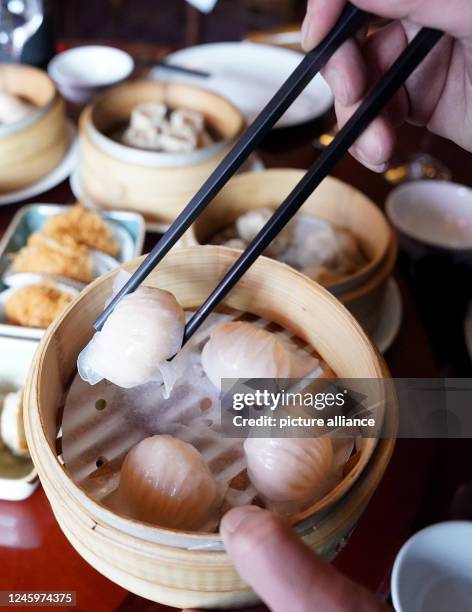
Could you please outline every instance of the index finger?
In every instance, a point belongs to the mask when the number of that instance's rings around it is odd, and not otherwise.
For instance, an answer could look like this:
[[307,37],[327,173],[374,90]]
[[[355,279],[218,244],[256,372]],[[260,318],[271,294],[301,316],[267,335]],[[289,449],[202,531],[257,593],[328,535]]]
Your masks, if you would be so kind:
[[307,7],[307,12],[302,27],[302,46],[305,51],[309,51],[321,42],[326,36],[335,24],[347,2],[344,0],[308,0]]

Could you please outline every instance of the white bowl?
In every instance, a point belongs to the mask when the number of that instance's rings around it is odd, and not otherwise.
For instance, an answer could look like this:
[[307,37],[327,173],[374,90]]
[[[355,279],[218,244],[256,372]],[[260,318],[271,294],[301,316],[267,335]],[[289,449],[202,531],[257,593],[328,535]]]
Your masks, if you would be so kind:
[[429,245],[449,249],[472,249],[472,189],[456,183],[430,180],[408,182],[394,189],[389,195],[386,202],[386,211],[392,223],[398,230],[411,238]]
[[134,69],[134,61],[128,53],[113,47],[92,45],[77,47],[63,52],[54,57],[48,65],[48,72],[62,94],[66,99],[77,104],[86,104],[98,93],[104,88],[117,84],[130,76]]
[[397,612],[465,612],[472,609],[472,522],[462,521],[451,521],[434,525],[419,532],[407,541],[400,551],[394,563],[391,581],[391,588],[394,607]]

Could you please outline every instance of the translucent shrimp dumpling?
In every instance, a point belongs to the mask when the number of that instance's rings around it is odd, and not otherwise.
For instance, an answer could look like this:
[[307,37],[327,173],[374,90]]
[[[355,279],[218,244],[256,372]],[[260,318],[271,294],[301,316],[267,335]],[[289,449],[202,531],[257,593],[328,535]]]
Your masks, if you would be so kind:
[[334,453],[331,439],[326,437],[316,438],[247,438],[244,444],[244,450],[246,458],[249,478],[259,492],[266,498],[274,502],[294,502],[300,506],[319,499],[328,492],[333,483],[334,465]]
[[156,435],[143,440],[129,451],[122,466],[118,494],[120,502],[133,518],[164,527],[194,530],[202,528],[209,519],[215,507],[217,489],[213,478],[202,456],[192,445],[168,435]]
[[221,378],[287,378],[291,375],[293,356],[289,349],[272,333],[247,322],[224,322],[215,326],[209,339],[202,351],[202,365],[207,376],[217,388],[221,387]]
[[101,331],[96,333],[91,341],[78,357],[78,373],[87,382],[94,384],[105,378],[109,381],[123,388],[129,388],[143,384],[160,376],[164,376],[166,360],[174,356],[181,348],[184,333],[185,319],[184,311],[172,293],[155,287],[142,286],[133,293],[126,296],[121,300],[106,321]]

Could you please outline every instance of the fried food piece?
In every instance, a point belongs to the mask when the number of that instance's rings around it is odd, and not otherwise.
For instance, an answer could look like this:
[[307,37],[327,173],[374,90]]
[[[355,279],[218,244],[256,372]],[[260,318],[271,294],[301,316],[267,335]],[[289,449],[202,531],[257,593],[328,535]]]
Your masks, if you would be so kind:
[[5,312],[8,322],[16,325],[46,329],[52,322],[64,309],[73,299],[72,295],[61,290],[51,284],[43,283],[18,288],[5,303]]
[[86,283],[92,281],[93,271],[93,261],[86,246],[79,244],[72,238],[66,234],[59,234],[54,238],[41,232],[35,232],[29,238],[26,246],[21,249],[14,257],[12,268],[14,272],[27,272],[48,274],[67,277]]
[[78,244],[107,253],[113,257],[117,256],[120,247],[114,238],[110,228],[97,213],[88,210],[78,202],[76,205],[66,212],[52,216],[48,221],[43,229],[43,233],[59,240],[64,234],[70,237]]

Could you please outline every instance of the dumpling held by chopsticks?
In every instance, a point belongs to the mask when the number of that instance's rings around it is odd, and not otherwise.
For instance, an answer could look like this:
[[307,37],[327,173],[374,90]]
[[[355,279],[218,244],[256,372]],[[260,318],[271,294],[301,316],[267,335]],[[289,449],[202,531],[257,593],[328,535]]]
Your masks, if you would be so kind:
[[90,342],[80,354],[78,358],[78,371],[83,380],[93,384],[105,379],[123,388],[129,388],[143,384],[162,376],[165,383],[166,367],[166,360],[174,356],[181,348],[184,333],[185,319],[184,311],[172,293],[155,287],[141,286],[134,293],[126,295],[117,305],[106,321],[101,331],[96,333]]

